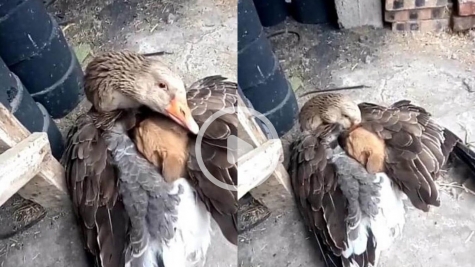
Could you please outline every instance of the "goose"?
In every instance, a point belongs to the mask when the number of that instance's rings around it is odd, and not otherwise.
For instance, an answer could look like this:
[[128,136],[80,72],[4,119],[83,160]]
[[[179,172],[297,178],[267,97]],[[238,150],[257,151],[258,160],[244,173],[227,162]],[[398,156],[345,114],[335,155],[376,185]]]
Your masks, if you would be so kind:
[[[156,113],[168,118],[192,136],[197,134],[201,123],[216,110],[209,109],[209,99],[216,100],[219,96],[227,98],[222,103],[233,107],[233,84],[220,77],[205,78],[195,83],[187,93],[182,78],[160,61],[128,51],[106,52],[94,58],[85,71],[85,93],[92,106],[88,112],[79,116],[67,136],[66,148],[62,160],[66,173],[67,185],[80,226],[86,250],[93,260],[94,266],[109,267],[150,267],[191,266],[199,262],[203,262],[210,243],[210,217],[220,217],[231,241],[234,212],[237,208],[235,193],[216,188],[204,181],[204,176],[190,158],[193,180],[183,173],[171,180],[164,179],[169,175],[148,160],[138,149],[133,133],[147,114]],[[203,142],[214,149],[213,143],[221,144],[222,132],[210,127],[204,134]],[[233,129],[237,119],[230,114],[227,121],[221,120],[222,127]],[[231,182],[237,183],[236,164],[228,163]],[[209,167],[219,163],[208,156],[205,160]],[[209,148],[202,148],[203,154],[210,153]],[[147,143],[142,141],[141,148],[147,147]],[[193,103],[193,112],[189,107]]]
[[454,148],[469,157],[467,148],[455,134],[436,123],[425,109],[412,104],[407,100],[399,101],[387,107],[369,103],[356,104],[347,95],[335,93],[326,93],[314,97],[305,103],[300,112],[299,119],[301,134],[291,145],[289,172],[296,202],[306,224],[314,235],[324,256],[325,266],[339,266],[358,267],[377,266],[381,252],[389,248],[395,239],[400,237],[405,223],[405,210],[403,200],[409,199],[413,206],[425,212],[429,211],[429,206],[440,206],[440,200],[435,182],[439,176]]
[[[136,126],[132,135],[138,150],[144,157],[160,169],[165,180],[172,182],[181,177],[188,177],[200,198],[204,203],[226,238],[230,243],[237,245],[237,199],[236,191],[231,191],[220,187],[207,178],[199,163],[198,156],[195,149],[198,144],[197,138],[188,134],[187,130],[165,116],[158,114],[148,114],[144,111],[146,117]],[[190,86],[187,92],[188,103],[191,108],[191,113],[201,128],[215,112],[231,109],[231,113],[223,114],[209,124],[208,129],[204,134],[204,141],[200,143],[203,165],[220,183],[237,186],[237,156],[236,151],[228,150],[227,145],[227,138],[233,135],[237,135],[238,120],[236,114],[237,110],[237,84],[229,81],[220,76],[210,76],[196,82]]]

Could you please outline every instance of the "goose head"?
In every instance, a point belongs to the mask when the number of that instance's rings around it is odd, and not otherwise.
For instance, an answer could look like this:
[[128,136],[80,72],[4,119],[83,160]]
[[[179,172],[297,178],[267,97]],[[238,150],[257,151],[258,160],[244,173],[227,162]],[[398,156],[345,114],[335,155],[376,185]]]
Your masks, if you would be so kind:
[[361,122],[361,113],[358,105],[351,100],[348,96],[336,93],[329,93],[325,94],[317,95],[305,103],[300,112],[299,117],[299,121],[302,131],[308,130],[309,131],[313,131],[323,124],[339,124],[345,129],[349,129]]
[[181,77],[159,60],[148,58],[136,53],[124,51],[112,52],[105,53],[94,58],[88,65],[85,72],[85,94],[96,110],[100,112],[110,112],[118,110],[130,109],[134,109],[145,106],[156,112],[160,113],[170,118],[190,131],[197,134],[199,130],[199,127],[193,118],[189,107],[187,103],[185,85]]

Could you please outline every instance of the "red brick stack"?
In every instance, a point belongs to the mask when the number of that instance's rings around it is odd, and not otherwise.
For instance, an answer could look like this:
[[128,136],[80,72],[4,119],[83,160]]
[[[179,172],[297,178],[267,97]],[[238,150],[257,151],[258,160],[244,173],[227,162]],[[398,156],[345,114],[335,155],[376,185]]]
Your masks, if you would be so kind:
[[447,29],[450,23],[451,3],[447,0],[386,0],[385,5],[385,21],[391,23],[393,31],[419,31],[423,32],[440,31]]
[[456,31],[469,30],[467,29],[475,28],[475,0],[455,0],[456,11],[454,15],[453,16],[453,30]]

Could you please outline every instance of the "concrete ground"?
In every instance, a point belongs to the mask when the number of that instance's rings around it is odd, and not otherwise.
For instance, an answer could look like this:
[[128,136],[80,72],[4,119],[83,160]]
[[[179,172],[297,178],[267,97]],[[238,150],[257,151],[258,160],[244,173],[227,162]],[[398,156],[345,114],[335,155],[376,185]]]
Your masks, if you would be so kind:
[[[269,29],[269,33],[285,28],[299,32],[302,39],[298,44],[294,35],[282,35],[272,40],[275,51],[295,90],[297,95],[314,89],[364,84],[372,88],[348,92],[357,102],[364,101],[387,105],[405,98],[424,107],[431,112],[436,120],[463,138],[465,134],[462,124],[466,126],[472,134],[468,141],[475,141],[475,110],[473,106],[475,99],[474,87],[475,67],[475,35],[469,33],[461,35],[442,34],[394,34],[386,30],[362,29],[350,31],[336,31],[325,27],[287,22]],[[382,257],[380,266],[389,267],[429,266],[438,267],[454,266],[467,267],[475,264],[475,239],[473,235],[475,231],[475,196],[462,189],[460,184],[471,178],[458,170],[451,170],[441,180],[441,206],[426,213],[409,208],[407,214],[407,222],[402,236]],[[253,195],[269,207],[272,213],[269,219],[239,237],[239,266],[252,267],[298,267],[323,266],[317,245],[305,227],[292,198],[273,178],[252,191]],[[289,142],[297,134],[295,126],[293,131],[283,138],[284,147],[288,147]],[[312,96],[299,99],[300,106]]]
[[[110,49],[128,49],[139,52],[153,52],[163,50],[174,53],[161,58],[182,74],[187,84],[207,75],[220,74],[236,81],[237,47],[237,1],[213,0],[108,0],[104,1],[90,0],[57,0],[48,10],[64,20],[63,30],[70,44],[76,48],[82,47],[82,54],[90,54],[85,63],[90,59],[90,55]],[[8,239],[0,240],[0,267],[30,266],[43,267],[83,267],[87,266],[83,249],[74,217],[70,208],[55,212],[49,212],[43,220],[24,232]],[[214,224],[214,233],[205,266],[216,267],[236,266],[237,258],[237,248],[226,241]],[[57,122],[64,134],[80,113],[86,111],[90,105],[84,101],[78,108],[65,118]]]

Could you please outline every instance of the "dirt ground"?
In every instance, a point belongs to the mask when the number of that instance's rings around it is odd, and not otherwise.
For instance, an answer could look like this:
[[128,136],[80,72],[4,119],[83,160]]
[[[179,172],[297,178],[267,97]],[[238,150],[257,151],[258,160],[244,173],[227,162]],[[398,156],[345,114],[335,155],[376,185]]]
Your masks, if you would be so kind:
[[[298,43],[295,34],[281,35],[272,39],[275,51],[297,95],[315,89],[365,84],[371,88],[346,92],[358,102],[364,101],[382,104],[390,104],[404,98],[422,106],[431,112],[436,120],[463,138],[465,134],[463,127],[467,127],[470,133],[468,139],[469,143],[475,141],[475,110],[473,106],[475,99],[475,35],[471,33],[455,35],[445,33],[435,34],[395,34],[387,30],[366,28],[355,30],[338,31],[324,26],[304,25],[289,21],[267,30],[271,32],[283,29],[296,30],[302,39]],[[407,221],[402,237],[382,256],[380,267],[452,266],[469,267],[475,262],[475,241],[473,237],[475,230],[475,196],[461,188],[461,184],[471,178],[459,169],[451,169],[439,182],[441,190],[441,206],[426,213],[409,208],[407,212]],[[292,198],[273,178],[251,192],[273,212],[268,219],[239,237],[239,267],[270,267],[277,266],[298,267],[323,266],[318,248],[311,235],[305,227]],[[286,149],[297,132],[295,127],[282,140]],[[312,96],[299,98],[300,106]]]
[[[109,0],[104,1],[90,0],[56,0],[48,9],[61,24],[67,38],[85,65],[93,55],[111,49],[126,49],[145,53],[165,50],[174,53],[160,58],[178,70],[188,84],[203,76],[219,74],[236,81],[237,47],[237,0]],[[0,241],[0,267],[34,266],[41,267],[83,267],[87,266],[83,249],[74,217],[69,208],[58,211],[49,211],[41,221],[25,231]],[[214,224],[214,233],[205,266],[220,267],[237,266],[237,248],[228,243]],[[22,224],[16,221],[35,219],[39,214],[30,214],[34,207],[18,213],[16,206],[22,200],[16,195],[0,209],[0,236]],[[65,134],[79,114],[86,111],[91,105],[84,100],[71,114],[57,122],[61,130]]]
[[[283,35],[273,39],[274,48],[297,94],[316,89],[344,85],[366,84],[372,88],[349,92],[355,99],[387,104],[406,97],[430,110],[436,119],[459,135],[464,136],[463,124],[475,134],[475,112],[473,108],[475,85],[475,35],[425,34],[394,34],[385,30],[363,29],[352,31],[335,31],[325,27],[288,22],[268,30],[287,28],[297,30],[303,39],[297,44],[294,35]],[[187,84],[204,75],[221,74],[236,80],[236,1],[182,0],[58,0],[48,9],[64,22],[63,29],[72,47],[89,46],[92,54],[111,49],[129,49],[141,52],[167,51],[175,53],[162,58],[174,66],[182,73]],[[425,213],[410,209],[403,236],[382,258],[381,266],[390,267],[429,266],[440,267],[451,266],[470,267],[475,261],[475,238],[472,238],[475,230],[474,196],[460,188],[460,184],[468,177],[452,170],[442,182],[442,206]],[[275,180],[269,180],[252,193],[264,202],[272,211],[270,218],[255,228],[241,235],[239,241],[239,267],[322,266],[317,248],[311,240],[290,196]],[[0,241],[0,267],[32,266],[43,267],[87,267],[74,218],[69,208],[60,211],[50,212],[37,224],[22,233]],[[220,233],[215,233],[206,266],[217,267],[236,266],[236,248],[226,243]],[[83,102],[72,114],[58,122],[64,134],[78,114],[87,110],[88,104]],[[0,218],[4,219],[9,210],[18,199],[14,197],[0,212]],[[282,141],[287,146],[296,131],[292,131]],[[0,220],[0,234],[7,224]],[[300,105],[308,98],[299,99]],[[472,134],[468,140],[475,141]]]

